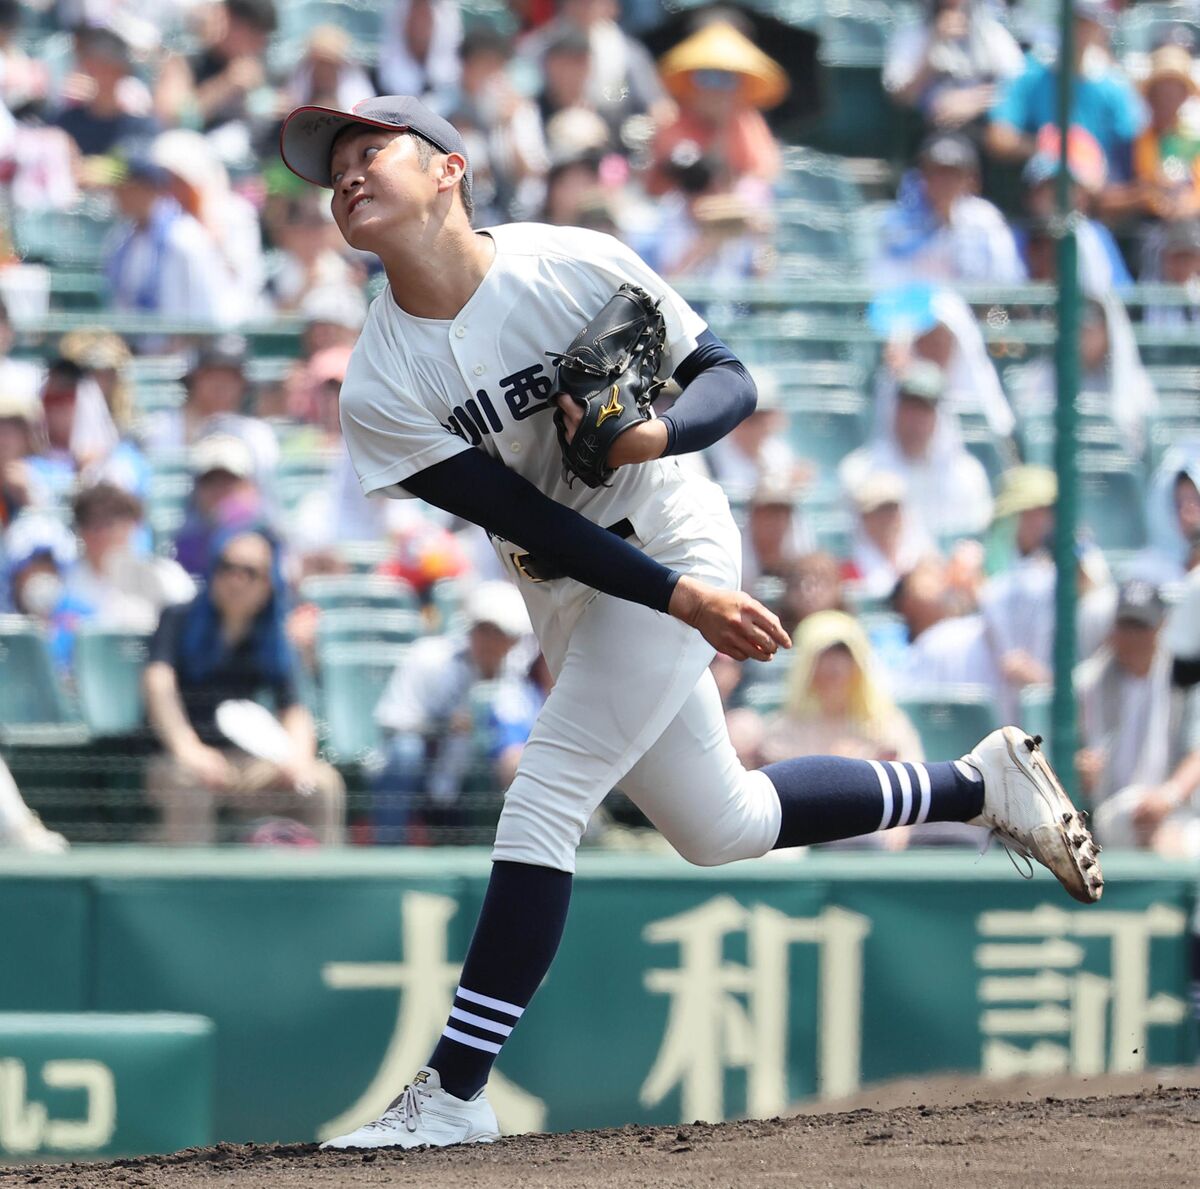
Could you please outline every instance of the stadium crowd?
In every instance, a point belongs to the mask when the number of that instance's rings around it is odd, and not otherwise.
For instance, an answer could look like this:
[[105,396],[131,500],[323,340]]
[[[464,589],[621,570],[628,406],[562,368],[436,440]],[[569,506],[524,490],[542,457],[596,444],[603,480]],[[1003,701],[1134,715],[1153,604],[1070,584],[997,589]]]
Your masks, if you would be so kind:
[[[376,263],[344,245],[321,196],[285,171],[276,149],[281,116],[299,103],[346,107],[377,93],[419,94],[462,129],[470,150],[476,226],[529,218],[618,234],[698,303],[755,374],[758,410],[693,464],[723,484],[744,525],[744,584],[794,628],[795,652],[771,666],[714,661],[738,754],[751,766],[810,751],[908,761],[1007,721],[1045,724],[1054,640],[1054,365],[1044,349],[1016,344],[1005,358],[970,293],[1056,279],[1057,63],[1053,25],[1038,5],[934,0],[891,21],[874,80],[902,135],[882,172],[802,147],[799,41],[767,36],[763,12],[729,8],[671,12],[650,0],[514,0],[508,9],[426,0],[309,4],[299,0],[183,0],[150,7],[114,0],[0,1],[0,254],[0,621],[3,659],[0,742],[18,781],[0,763],[0,844],[59,850],[70,837],[140,836],[170,843],[413,844],[483,841],[549,684],[517,591],[503,583],[485,534],[412,502],[364,499],[340,436],[337,394],[377,282]],[[1105,844],[1200,855],[1200,380],[1182,333],[1200,318],[1200,101],[1194,57],[1200,8],[1155,6],[1155,22],[1099,0],[1075,0],[1075,107],[1066,153],[1083,299],[1079,347],[1086,504],[1077,550],[1078,784]],[[815,345],[775,319],[769,347],[750,328],[769,324],[752,305],[703,297],[760,279],[862,281],[870,343]],[[81,717],[101,744],[136,755],[138,816],[116,822],[106,808],[120,785],[92,766],[58,799],[37,778],[48,745],[21,743],[20,727]],[[116,690],[112,640],[146,639],[133,719],[103,731],[90,721],[88,689]],[[221,709],[266,701],[284,734],[276,755],[248,755]],[[596,843],[646,845],[631,809],[615,798],[592,834]],[[68,333],[41,329],[74,281],[97,300]],[[974,842],[969,831],[923,828],[881,835],[889,846]],[[39,663],[53,686],[48,713],[31,709]],[[1135,282],[1168,285],[1138,310],[1126,302]]]

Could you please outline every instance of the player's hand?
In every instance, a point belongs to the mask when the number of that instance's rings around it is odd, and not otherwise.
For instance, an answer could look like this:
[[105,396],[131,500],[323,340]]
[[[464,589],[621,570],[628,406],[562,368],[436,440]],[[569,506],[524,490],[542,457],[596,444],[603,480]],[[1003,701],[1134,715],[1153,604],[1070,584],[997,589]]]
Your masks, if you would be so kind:
[[779,647],[791,648],[791,640],[775,615],[745,592],[721,590],[685,575],[677,582],[668,609],[670,614],[693,627],[718,651],[740,661],[748,659],[770,660]]
[[[661,421],[654,419],[637,424],[623,432],[613,444],[605,461],[610,468],[636,464],[662,457],[667,445],[667,428]],[[563,414],[564,428],[568,442],[572,441],[582,418],[582,408],[568,396],[560,393],[551,398]]]

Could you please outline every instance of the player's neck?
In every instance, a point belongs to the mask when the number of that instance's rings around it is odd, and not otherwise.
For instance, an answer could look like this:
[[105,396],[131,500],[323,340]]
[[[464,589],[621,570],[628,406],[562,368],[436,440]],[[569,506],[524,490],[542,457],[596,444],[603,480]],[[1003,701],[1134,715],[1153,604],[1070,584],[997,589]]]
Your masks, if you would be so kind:
[[401,309],[415,317],[434,319],[452,319],[458,315],[479,287],[495,256],[495,245],[490,236],[478,234],[468,225],[452,228],[443,225],[435,232],[433,243],[406,244],[393,256],[381,257],[394,300]]

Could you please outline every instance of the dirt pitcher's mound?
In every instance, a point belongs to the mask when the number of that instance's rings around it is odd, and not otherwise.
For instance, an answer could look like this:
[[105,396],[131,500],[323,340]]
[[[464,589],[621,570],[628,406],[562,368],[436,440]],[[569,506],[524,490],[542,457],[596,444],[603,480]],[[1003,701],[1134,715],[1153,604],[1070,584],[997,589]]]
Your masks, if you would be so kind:
[[1200,1088],[1163,1088],[1110,1097],[978,1103],[937,1108],[915,1105],[880,1112],[867,1110],[770,1120],[664,1128],[628,1127],[618,1130],[512,1138],[495,1144],[426,1152],[322,1153],[307,1145],[279,1146],[232,1145],[101,1165],[39,1166],[0,1172],[0,1186],[36,1185],[40,1189],[259,1189],[308,1189],[314,1187],[419,1186],[423,1189],[502,1189],[535,1186],[551,1189],[615,1189],[788,1186],[886,1186],[890,1189],[1018,1187],[1200,1186]]

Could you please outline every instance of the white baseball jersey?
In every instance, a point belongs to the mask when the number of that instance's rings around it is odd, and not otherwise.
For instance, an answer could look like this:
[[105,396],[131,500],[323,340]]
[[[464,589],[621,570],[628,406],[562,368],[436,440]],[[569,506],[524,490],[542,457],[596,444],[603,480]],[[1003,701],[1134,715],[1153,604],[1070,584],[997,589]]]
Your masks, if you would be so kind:
[[673,458],[618,469],[610,487],[591,489],[578,480],[570,487],[564,480],[551,398],[555,366],[546,351],[563,351],[624,281],[634,283],[661,300],[667,335],[661,374],[667,377],[694,349],[706,323],[630,249],[611,236],[589,230],[528,223],[489,228],[497,254],[477,290],[454,320],[416,318],[398,307],[388,288],[375,299],[349,364],[340,399],[343,432],[365,494],[380,491],[401,499],[409,494],[397,485],[416,473],[477,445],[531,482],[546,495],[605,527],[627,516],[643,540],[653,535],[657,493],[684,480],[685,472]]

